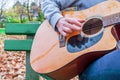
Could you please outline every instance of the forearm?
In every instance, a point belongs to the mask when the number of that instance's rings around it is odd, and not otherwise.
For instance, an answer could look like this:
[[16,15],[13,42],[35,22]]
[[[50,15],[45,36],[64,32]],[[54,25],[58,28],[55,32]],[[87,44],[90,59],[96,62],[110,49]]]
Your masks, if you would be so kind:
[[42,10],[46,19],[48,19],[49,23],[51,24],[54,29],[55,27],[55,26],[58,20],[59,19],[64,16],[61,15],[60,6],[58,5],[60,5],[57,1],[53,0],[42,0],[42,2],[41,7],[42,5]]

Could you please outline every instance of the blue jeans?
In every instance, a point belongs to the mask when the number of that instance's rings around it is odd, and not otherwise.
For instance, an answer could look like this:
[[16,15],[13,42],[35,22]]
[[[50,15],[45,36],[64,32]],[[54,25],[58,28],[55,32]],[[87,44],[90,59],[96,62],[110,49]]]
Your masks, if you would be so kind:
[[91,64],[82,74],[81,76],[80,74],[80,80],[120,80],[120,50],[116,50],[112,52],[108,54],[107,54],[104,56],[100,58]]

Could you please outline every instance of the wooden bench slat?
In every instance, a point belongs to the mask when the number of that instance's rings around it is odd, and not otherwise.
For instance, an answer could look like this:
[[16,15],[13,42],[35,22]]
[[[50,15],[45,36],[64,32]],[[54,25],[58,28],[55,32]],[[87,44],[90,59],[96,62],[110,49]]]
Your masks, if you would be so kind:
[[5,40],[4,45],[4,49],[7,51],[30,51],[31,49],[32,44],[33,40],[32,39],[29,39],[25,40]]
[[5,26],[6,30],[5,28],[5,33],[8,34],[15,34],[19,35],[23,34],[27,35],[25,34],[35,34],[37,30],[40,25],[39,23],[37,24],[38,23],[33,24],[29,23],[30,24],[27,24],[23,23],[25,24],[15,23],[7,23]]

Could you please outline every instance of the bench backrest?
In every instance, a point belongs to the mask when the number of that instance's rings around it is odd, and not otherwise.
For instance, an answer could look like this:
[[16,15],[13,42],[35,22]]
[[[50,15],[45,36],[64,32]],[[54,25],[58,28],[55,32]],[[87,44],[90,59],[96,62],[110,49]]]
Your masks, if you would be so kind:
[[[4,49],[7,51],[30,51],[31,48],[34,35],[35,34],[37,30],[40,25],[39,23],[37,24],[25,24],[13,23],[9,23],[5,25],[5,33],[9,35],[27,35],[28,38],[25,40],[5,40],[4,45],[5,43]],[[33,38],[29,39],[29,37],[30,36]]]

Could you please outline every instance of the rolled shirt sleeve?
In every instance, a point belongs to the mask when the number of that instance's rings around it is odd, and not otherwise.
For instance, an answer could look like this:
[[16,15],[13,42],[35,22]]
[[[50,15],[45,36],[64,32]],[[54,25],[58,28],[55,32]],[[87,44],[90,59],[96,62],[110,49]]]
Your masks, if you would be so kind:
[[42,0],[41,7],[42,7],[42,11],[44,14],[44,16],[47,20],[48,18],[49,23],[51,24],[54,29],[55,29],[55,26],[59,18],[60,19],[62,17],[63,17],[61,13],[60,7],[60,3],[59,5],[58,1],[52,0]]

